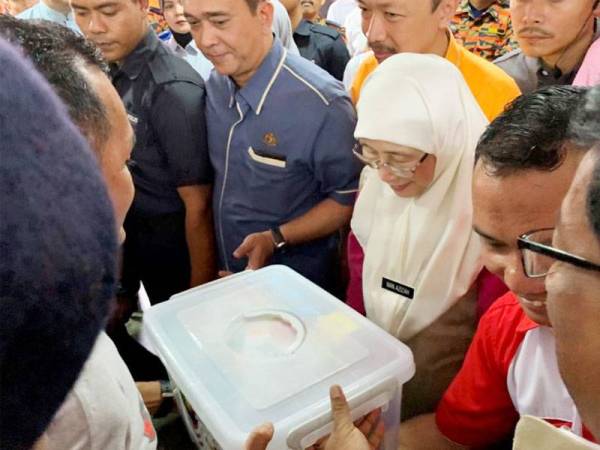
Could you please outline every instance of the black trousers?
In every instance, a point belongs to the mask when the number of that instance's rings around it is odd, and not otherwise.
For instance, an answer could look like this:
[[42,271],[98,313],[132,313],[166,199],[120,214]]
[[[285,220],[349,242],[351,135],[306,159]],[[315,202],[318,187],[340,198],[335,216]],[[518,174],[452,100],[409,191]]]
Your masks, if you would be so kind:
[[132,312],[137,309],[137,293],[142,281],[152,304],[168,300],[172,295],[190,288],[190,265],[185,232],[185,213],[179,213],[149,218],[141,217],[130,211],[125,222],[126,239],[122,251],[121,288],[119,294],[119,304],[125,304],[129,311],[121,315],[122,319],[118,323],[114,323],[107,331],[136,381],[148,381],[167,378],[167,373],[160,360],[137,342],[126,330],[125,323]]
[[134,213],[128,214],[125,223],[126,238],[123,248],[123,262],[121,284],[124,293],[134,296],[137,292],[142,281],[152,305],[169,299],[174,294],[189,289],[190,285],[190,265],[189,256],[185,234],[185,212],[148,218],[138,216]]

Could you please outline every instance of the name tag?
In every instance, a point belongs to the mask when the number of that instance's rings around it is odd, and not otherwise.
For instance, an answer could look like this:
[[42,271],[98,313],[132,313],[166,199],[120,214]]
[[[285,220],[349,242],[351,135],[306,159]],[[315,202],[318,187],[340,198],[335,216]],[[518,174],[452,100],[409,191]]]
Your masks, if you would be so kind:
[[386,278],[382,278],[382,288],[400,295],[410,299],[414,299],[414,288],[410,287],[394,281]]

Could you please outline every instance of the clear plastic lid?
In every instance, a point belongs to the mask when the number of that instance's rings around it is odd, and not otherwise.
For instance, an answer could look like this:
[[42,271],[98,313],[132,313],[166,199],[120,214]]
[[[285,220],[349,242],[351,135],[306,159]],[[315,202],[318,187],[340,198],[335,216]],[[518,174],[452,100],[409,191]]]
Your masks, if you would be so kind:
[[329,385],[338,383],[355,393],[367,392],[377,384],[376,380],[396,379],[400,385],[409,379],[414,371],[412,356],[408,348],[338,300],[285,266],[270,266],[257,271],[241,273],[177,295],[167,302],[152,307],[144,317],[145,325],[169,372],[203,422],[211,429],[215,438],[226,448],[227,443],[242,440],[253,427],[266,421],[274,422],[279,435],[313,420],[317,411],[327,407]]

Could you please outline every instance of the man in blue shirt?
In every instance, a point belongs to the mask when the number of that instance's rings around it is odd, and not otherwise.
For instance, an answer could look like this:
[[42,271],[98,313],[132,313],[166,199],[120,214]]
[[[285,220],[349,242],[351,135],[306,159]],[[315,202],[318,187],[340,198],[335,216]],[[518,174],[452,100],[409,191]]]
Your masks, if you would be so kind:
[[220,268],[225,272],[255,269],[270,263],[281,263],[291,267],[319,285],[331,289],[336,267],[337,231],[350,220],[360,167],[353,157],[355,113],[342,85],[313,64],[298,56],[288,54],[271,32],[273,6],[267,0],[239,0],[205,1],[186,0],[183,6],[197,46],[216,67],[207,83],[206,112],[210,158],[215,171],[213,202]]
[[74,20],[68,0],[40,0],[36,4],[20,13],[16,17],[20,19],[31,20],[46,20],[60,24],[80,33],[79,29]]

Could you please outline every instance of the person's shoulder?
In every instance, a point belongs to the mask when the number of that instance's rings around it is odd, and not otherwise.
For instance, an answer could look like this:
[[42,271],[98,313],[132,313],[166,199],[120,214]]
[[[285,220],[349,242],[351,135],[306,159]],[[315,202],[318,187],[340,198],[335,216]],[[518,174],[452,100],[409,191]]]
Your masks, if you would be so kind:
[[334,40],[341,39],[342,37],[341,33],[330,25],[324,25],[312,23],[310,26],[311,31],[321,37],[328,40]]
[[480,319],[480,327],[488,327],[499,332],[503,330],[504,334],[514,334],[516,330],[529,323],[529,320],[520,305],[517,296],[513,293],[509,291],[497,299]]
[[29,8],[16,15],[15,17],[19,19],[28,20],[35,19],[39,18],[38,10],[39,8],[38,7],[39,3],[36,3],[36,4]]
[[160,41],[154,53],[154,57],[149,60],[148,65],[154,79],[157,84],[162,84],[178,82],[184,82],[194,84],[201,88],[205,86],[202,78],[193,68],[189,63],[179,56],[175,54]]
[[514,68],[527,66],[528,60],[529,58],[524,54],[520,48],[517,48],[500,56],[493,61],[492,64],[506,71],[514,70]]
[[287,73],[286,81],[296,84],[300,88],[315,93],[327,106],[336,99],[342,97],[347,98],[347,94],[343,87],[342,83],[334,78],[328,73],[313,63],[298,55],[287,54],[282,69],[283,72]]
[[[482,57],[478,56],[467,50],[460,48],[463,52],[463,57],[470,61],[471,64],[477,71],[485,73],[485,82],[492,87],[498,87],[504,89],[506,85],[510,85],[517,89],[519,88],[511,76],[494,62],[491,62]],[[502,58],[507,57],[518,50],[514,50],[501,57]]]

